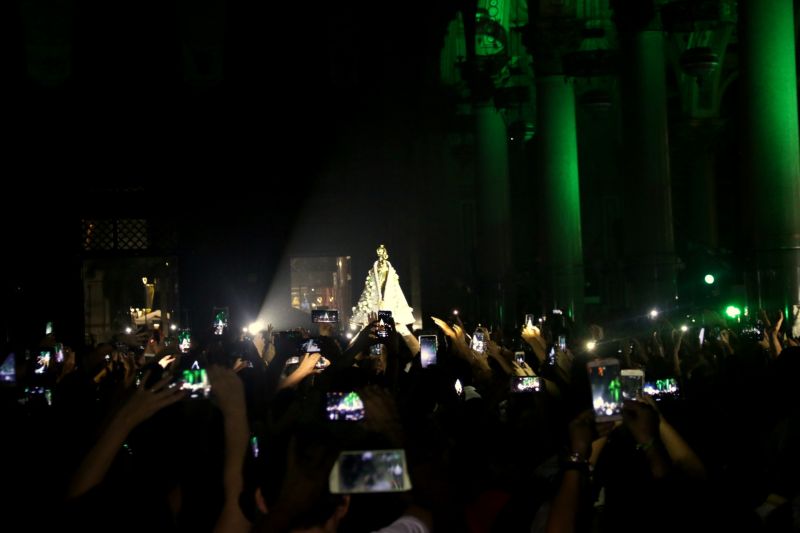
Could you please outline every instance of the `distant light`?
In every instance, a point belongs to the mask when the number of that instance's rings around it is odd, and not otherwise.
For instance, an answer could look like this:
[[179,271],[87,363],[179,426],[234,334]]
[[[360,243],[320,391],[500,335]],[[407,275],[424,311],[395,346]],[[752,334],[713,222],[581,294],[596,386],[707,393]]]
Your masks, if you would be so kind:
[[131,334],[132,332],[132,328],[128,327],[125,328],[125,333],[127,334]]
[[148,278],[146,277],[142,277],[142,281],[144,285],[147,285],[148,283]]
[[688,331],[688,326],[686,325],[682,325],[681,328],[680,328],[682,332],[684,332]]
[[596,342],[594,341],[588,341],[586,344],[586,350],[588,351],[592,351],[594,350],[596,346]]
[[705,283],[710,285],[714,283],[715,281],[715,277],[711,274],[706,274],[704,277],[704,279]]
[[659,311],[656,309],[652,309],[649,313],[650,318],[653,319],[657,318],[659,314]]
[[731,305],[726,308],[725,312],[728,317],[732,318],[736,318],[740,316],[741,314],[741,309],[735,306]]
[[351,332],[347,332],[345,335],[348,340],[352,339],[353,338],[353,334]]
[[458,309],[454,309],[453,311],[453,315],[457,316],[459,315],[459,311]]
[[254,322],[249,325],[247,329],[250,333],[250,334],[254,335],[265,328],[265,325],[263,321],[259,320]]
[[350,328],[352,331],[356,331],[358,329],[358,325],[354,323],[352,323],[351,325],[350,323]]
[[178,328],[177,324],[172,324],[170,327],[170,328],[172,331],[176,331]]

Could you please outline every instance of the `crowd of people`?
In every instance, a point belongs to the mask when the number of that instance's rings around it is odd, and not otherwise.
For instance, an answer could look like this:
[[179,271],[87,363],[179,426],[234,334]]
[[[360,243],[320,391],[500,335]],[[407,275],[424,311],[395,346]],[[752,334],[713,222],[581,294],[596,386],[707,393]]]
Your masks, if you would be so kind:
[[[24,530],[182,531],[469,532],[675,531],[679,530],[800,531],[800,348],[793,327],[798,318],[762,313],[753,328],[705,317],[684,327],[665,318],[575,328],[563,315],[550,314],[512,333],[465,325],[457,315],[432,319],[431,329],[417,332],[371,315],[368,323],[348,340],[335,324],[316,323],[313,330],[261,331],[251,337],[219,327],[182,344],[135,331],[92,346],[68,347],[51,333],[32,347],[6,346],[1,374],[3,426],[0,451],[7,468],[2,482],[6,524],[26,524]],[[625,394],[618,421],[595,416],[587,363],[614,359],[625,369],[641,370],[647,383],[668,383],[669,395]],[[436,335],[435,352],[421,361],[419,336]]]

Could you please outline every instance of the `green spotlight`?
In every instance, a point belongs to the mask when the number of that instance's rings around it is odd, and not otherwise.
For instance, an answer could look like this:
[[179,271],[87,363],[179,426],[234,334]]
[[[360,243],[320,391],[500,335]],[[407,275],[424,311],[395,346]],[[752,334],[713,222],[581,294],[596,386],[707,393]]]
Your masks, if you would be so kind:
[[705,283],[710,285],[714,283],[715,281],[715,277],[711,274],[706,274],[704,277],[704,279]]
[[728,317],[732,318],[736,318],[740,316],[741,314],[741,309],[735,306],[731,305],[726,308],[725,312]]

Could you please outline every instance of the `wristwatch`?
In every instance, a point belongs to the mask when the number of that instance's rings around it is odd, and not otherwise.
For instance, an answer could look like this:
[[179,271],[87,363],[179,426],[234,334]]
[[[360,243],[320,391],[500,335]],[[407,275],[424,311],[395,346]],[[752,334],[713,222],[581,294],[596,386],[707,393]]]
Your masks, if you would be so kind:
[[593,469],[588,459],[584,458],[579,452],[573,452],[564,458],[561,465],[563,470],[569,470],[573,469],[590,473]]

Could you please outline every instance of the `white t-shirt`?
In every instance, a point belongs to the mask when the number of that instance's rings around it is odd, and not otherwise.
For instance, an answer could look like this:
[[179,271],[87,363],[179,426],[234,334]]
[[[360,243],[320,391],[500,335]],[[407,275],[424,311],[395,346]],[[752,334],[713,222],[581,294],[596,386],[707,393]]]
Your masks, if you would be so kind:
[[425,524],[415,517],[408,515],[404,515],[399,518],[390,525],[373,533],[430,533],[430,531]]

